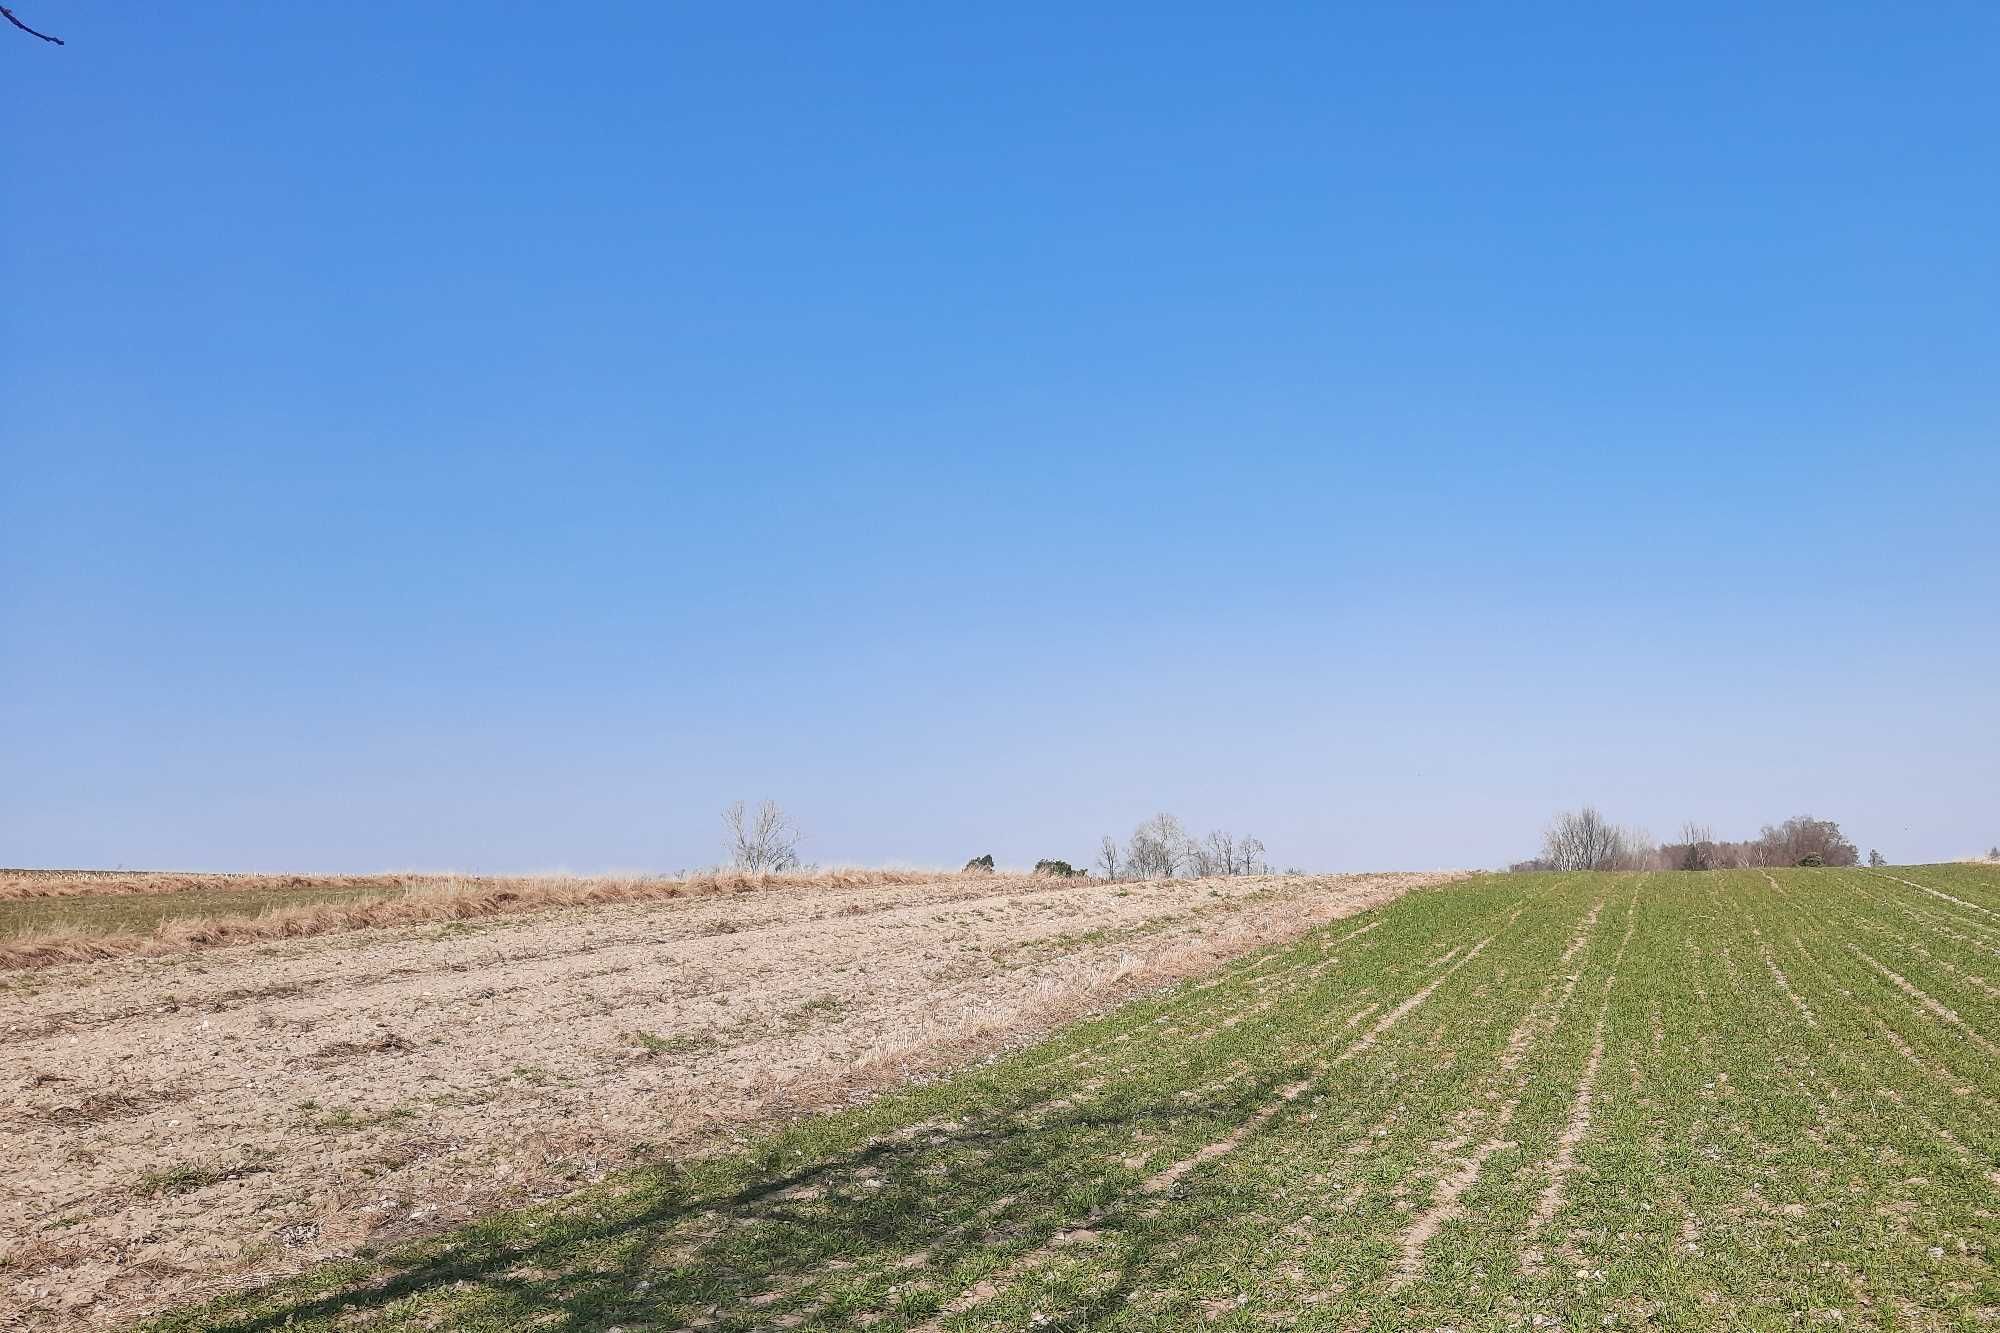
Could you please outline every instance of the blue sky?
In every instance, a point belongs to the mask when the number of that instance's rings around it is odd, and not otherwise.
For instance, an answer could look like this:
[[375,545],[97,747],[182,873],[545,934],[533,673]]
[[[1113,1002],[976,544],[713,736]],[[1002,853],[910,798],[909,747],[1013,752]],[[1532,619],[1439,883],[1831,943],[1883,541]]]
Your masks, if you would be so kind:
[[69,39],[61,50],[0,32],[8,234],[0,269],[0,864],[272,869],[669,869],[714,861],[727,800],[779,798],[821,862],[1081,859],[1155,810],[1262,836],[1278,862],[1320,868],[1497,864],[1530,853],[1550,812],[1586,800],[1662,836],[1693,815],[1731,836],[1809,810],[1901,861],[1965,855],[2000,840],[2000,374],[2000,11],[1991,5],[1007,7],[430,4],[394,8],[19,0],[21,18]]

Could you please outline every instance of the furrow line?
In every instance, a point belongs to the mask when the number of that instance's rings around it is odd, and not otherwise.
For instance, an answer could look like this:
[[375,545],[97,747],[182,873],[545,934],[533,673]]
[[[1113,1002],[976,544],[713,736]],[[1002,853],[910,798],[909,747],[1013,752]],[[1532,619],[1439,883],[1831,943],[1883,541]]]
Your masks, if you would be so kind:
[[[1813,1098],[1824,1122],[1851,1145],[1851,1151],[1866,1154],[1878,1148],[1848,1128],[1844,1117],[1831,1108],[1849,1100],[1839,1085],[1833,1082],[1825,1070],[1846,1066],[1864,1086],[1872,1084],[1875,1096],[1895,1106],[1902,1123],[1896,1126],[1898,1133],[1927,1137],[1930,1145],[1943,1148],[1969,1167],[1980,1160],[1979,1155],[1947,1126],[1912,1104],[1904,1092],[1886,1085],[1884,1074],[1863,1057],[1865,1047],[1836,1039],[1831,1033],[1821,1030],[1817,1034],[1825,1059],[1806,1062],[1803,1072],[1819,1085],[1822,1096]],[[1901,1057],[1922,1072],[1930,1072],[1911,1047],[1878,1019],[1878,1026]],[[1796,934],[1790,939],[1801,960],[1831,982],[1831,973]],[[1969,1087],[1955,1087],[1954,1095],[1970,1093]]]
[[[1499,930],[1478,940],[1468,951],[1462,944],[1444,956],[1451,960],[1436,977],[1381,1017],[1336,1056],[1312,1064],[1303,1077],[1280,1088],[1271,1099],[1224,1136],[1165,1167],[1140,1184],[1138,1194],[1146,1198],[1165,1194],[1196,1168],[1227,1156],[1293,1102],[1326,1073],[1373,1048],[1383,1035],[1424,1004],[1453,975],[1480,955],[1495,938],[1513,925],[1530,904],[1525,901],[1516,907]],[[945,1319],[964,1314],[990,1301],[1016,1279],[1049,1261],[1060,1241],[1057,1237],[1015,1260],[991,1278],[985,1279],[953,1298],[930,1320],[919,1326],[915,1333],[940,1333]],[[1348,1021],[1350,1026],[1375,1007],[1371,1007]]]
[[2000,922],[2000,912],[1920,883],[1881,872],[1869,871],[1879,877],[1917,889],[1932,896],[1995,919],[1996,922]]
[[[2000,1116],[2000,1101],[1988,1096],[1950,1067],[1930,1061],[1880,1015],[1869,1010],[1869,1002],[1841,984],[1837,974],[1796,935],[1789,938],[1800,960],[1817,972],[1824,983],[1844,996],[1864,1014],[1873,1032],[1900,1058],[1955,1100],[1968,1099],[1979,1106],[1990,1116]],[[1823,1036],[1830,1052],[1836,1052],[1831,1036]]]
[[1423,1005],[1439,987],[1460,969],[1477,957],[1498,935],[1481,938],[1471,949],[1415,994],[1399,1003],[1331,1061],[1332,1066],[1342,1064],[1372,1048],[1380,1038],[1412,1012]]
[[[1627,924],[1604,985],[1603,996],[1593,1029],[1592,1041],[1566,1123],[1557,1140],[1556,1150],[1549,1165],[1549,1178],[1537,1200],[1527,1233],[1531,1240],[1552,1224],[1561,1206],[1566,1179],[1575,1168],[1578,1148],[1591,1127],[1597,1080],[1605,1052],[1605,1031],[1609,1014],[1610,997],[1636,927],[1637,895],[1628,903]],[[1523,1272],[1533,1275],[1543,1270],[1545,1260],[1538,1247],[1532,1244],[1521,1255]]]
[[1933,1082],[1945,1087],[1952,1096],[1971,1098],[1977,1101],[1990,1116],[2000,1117],[2000,1101],[1986,1095],[1958,1077],[1954,1071],[1926,1060],[1903,1036],[1878,1017],[1872,1020],[1878,1033],[1903,1060],[1930,1077]]
[[1956,1027],[1975,1045],[1990,1056],[2000,1059],[2000,1048],[1966,1023],[1960,1015],[1849,941],[1845,946],[1899,990],[1920,1004],[1935,1016]]
[[1776,984],[1796,1008],[1808,1026],[1817,1029],[1821,1026],[1819,1020],[1811,1008],[1793,987],[1787,975],[1778,962],[1760,927],[1753,921],[1751,925],[1752,934],[1757,941],[1761,955]]
[[1886,937],[1896,945],[1919,956],[1925,963],[1943,970],[1959,981],[1973,988],[1989,999],[2000,1000],[2000,987],[1993,986],[1984,975],[1970,972],[1936,953],[1921,943],[1905,937],[1885,924],[1857,919],[1856,924],[1861,928]]
[[[1488,1085],[1510,1080],[1513,1090],[1494,1113],[1485,1138],[1472,1151],[1461,1158],[1458,1167],[1435,1182],[1429,1206],[1408,1227],[1399,1241],[1399,1259],[1390,1285],[1404,1286],[1420,1277],[1425,1248],[1447,1223],[1463,1212],[1462,1198],[1478,1182],[1487,1160],[1501,1150],[1519,1146],[1505,1135],[1521,1102],[1525,1081],[1514,1076],[1541,1036],[1556,1028],[1576,989],[1580,974],[1569,973],[1559,982],[1551,981],[1512,1031]],[[1591,906],[1558,960],[1557,968],[1566,968],[1592,938],[1605,901],[1600,899]],[[1486,1113],[1481,1106],[1459,1116],[1462,1127],[1468,1128]],[[1462,1136],[1449,1141],[1445,1151],[1456,1151],[1470,1140]]]
[[1924,910],[1901,898],[1872,892],[1857,887],[1857,893],[1868,902],[1890,907],[1910,919],[1916,926],[1932,935],[1953,940],[1973,949],[2000,956],[2000,947],[1989,939],[1967,935],[1953,928],[1958,925],[1976,928],[1973,922]]

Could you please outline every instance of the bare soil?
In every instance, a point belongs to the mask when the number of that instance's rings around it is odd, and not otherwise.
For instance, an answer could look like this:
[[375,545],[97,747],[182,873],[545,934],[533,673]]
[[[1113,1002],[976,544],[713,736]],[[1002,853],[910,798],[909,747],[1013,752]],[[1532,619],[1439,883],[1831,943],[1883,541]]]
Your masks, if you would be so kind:
[[560,1194],[642,1155],[700,1153],[783,1118],[852,1103],[904,1078],[929,1076],[1125,998],[1449,876],[1439,873],[1130,884],[952,876],[911,886],[828,886],[590,907],[280,941],[171,956],[52,967],[0,982],[0,1327],[54,1328],[111,1322],[453,1225],[494,1208]]

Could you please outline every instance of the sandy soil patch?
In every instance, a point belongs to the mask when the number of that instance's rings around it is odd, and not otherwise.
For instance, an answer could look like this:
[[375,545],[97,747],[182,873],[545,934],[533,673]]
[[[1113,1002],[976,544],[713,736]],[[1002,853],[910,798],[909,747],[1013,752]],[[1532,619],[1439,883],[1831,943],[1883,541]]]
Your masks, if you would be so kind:
[[0,1276],[0,1321],[49,1328],[108,1322],[460,1222],[497,1206],[558,1194],[650,1150],[697,1152],[771,1119],[851,1103],[898,1079],[926,1074],[1017,1042],[1146,987],[1186,976],[1449,875],[1397,874],[1121,884],[955,876],[908,887],[818,888],[618,905],[329,936],[18,974],[0,994],[0,1236],[10,1266]]

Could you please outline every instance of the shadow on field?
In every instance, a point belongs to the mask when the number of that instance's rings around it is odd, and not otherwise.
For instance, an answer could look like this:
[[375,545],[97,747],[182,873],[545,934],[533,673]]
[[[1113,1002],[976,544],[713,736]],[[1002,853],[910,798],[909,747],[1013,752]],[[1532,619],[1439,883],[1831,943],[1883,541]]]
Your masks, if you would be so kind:
[[918,1322],[1066,1230],[1085,1225],[1120,1245],[1062,1248],[1062,1255],[1120,1255],[1124,1268],[1093,1280],[1089,1314],[1109,1314],[1199,1225],[1198,1211],[1140,1192],[1146,1171],[1125,1165],[1154,1147],[1152,1170],[1222,1136],[1267,1103],[1293,1073],[1280,1069],[1200,1099],[1148,1088],[1144,1097],[1120,1097],[1114,1086],[1094,1105],[1030,1116],[1025,1098],[1011,1110],[968,1115],[963,1123],[922,1124],[844,1154],[786,1168],[787,1138],[739,1170],[737,1189],[695,1192],[690,1176],[673,1165],[642,1169],[618,1183],[537,1208],[500,1215],[390,1254],[358,1288],[302,1290],[307,1279],[162,1319],[159,1329],[246,1333],[305,1325],[411,1321],[418,1327],[653,1328],[847,1327],[868,1313]]

